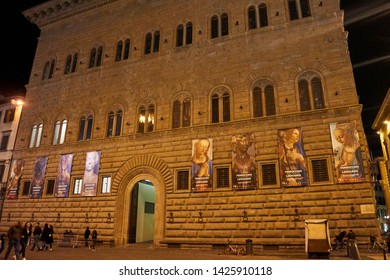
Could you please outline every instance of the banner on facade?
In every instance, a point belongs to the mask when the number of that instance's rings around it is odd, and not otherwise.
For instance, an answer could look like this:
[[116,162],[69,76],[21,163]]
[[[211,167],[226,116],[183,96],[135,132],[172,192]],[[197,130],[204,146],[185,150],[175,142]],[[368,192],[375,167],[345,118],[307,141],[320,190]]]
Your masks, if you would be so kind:
[[212,190],[212,139],[197,139],[192,141],[192,155],[191,159],[192,163],[192,191],[208,191]]
[[9,199],[16,199],[18,196],[19,191],[20,187],[20,183],[23,170],[24,160],[20,159],[16,159],[12,161],[12,162],[10,175],[7,186],[6,193],[6,198]]
[[255,154],[255,150],[254,133],[247,133],[245,134],[239,134],[232,137],[232,178],[233,188],[239,190],[252,189],[256,189],[256,175]]
[[30,190],[30,198],[40,198],[42,194],[42,192],[44,181],[44,177],[46,169],[48,157],[39,157],[35,162],[33,178]]
[[290,128],[292,129],[280,130],[278,132],[278,147],[280,170],[280,177],[282,186],[307,186],[307,169],[306,158],[303,147],[302,134],[301,128]]
[[332,143],[334,157],[335,159],[336,175],[338,183],[364,182],[364,172],[361,148],[359,141],[359,136],[357,131],[355,122],[348,122],[346,123],[330,123],[330,128]]
[[100,163],[101,151],[90,151],[92,152],[87,152],[86,157],[85,169],[84,173],[82,189],[81,194],[83,196],[96,196],[97,192],[97,188],[98,178]]
[[56,182],[54,195],[56,196],[54,197],[68,197],[69,195],[70,177],[72,165],[73,158],[73,154],[64,154],[66,155],[61,155],[59,163]]

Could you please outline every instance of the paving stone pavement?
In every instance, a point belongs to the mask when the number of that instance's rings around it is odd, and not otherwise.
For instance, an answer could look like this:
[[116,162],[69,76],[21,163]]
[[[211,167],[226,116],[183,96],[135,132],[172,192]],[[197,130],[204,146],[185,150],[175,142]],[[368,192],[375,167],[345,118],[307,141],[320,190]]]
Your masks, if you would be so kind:
[[[254,255],[225,255],[222,249],[215,249],[211,250],[205,249],[190,249],[168,248],[155,247],[151,244],[129,244],[125,246],[110,247],[108,246],[97,246],[95,251],[89,250],[89,247],[79,246],[75,248],[69,247],[62,247],[54,246],[52,251],[47,250],[43,251],[32,251],[28,247],[26,251],[26,259],[29,260],[313,260],[308,258],[308,254],[303,251],[292,250],[280,251],[273,250],[261,251],[254,251]],[[333,250],[330,254],[329,260],[351,260],[347,256],[346,250],[337,252]],[[380,253],[374,254],[369,254],[362,251],[360,255],[360,260],[383,260],[384,256]],[[0,255],[0,259],[3,259],[5,252]],[[14,252],[11,252],[10,259],[12,258]]]

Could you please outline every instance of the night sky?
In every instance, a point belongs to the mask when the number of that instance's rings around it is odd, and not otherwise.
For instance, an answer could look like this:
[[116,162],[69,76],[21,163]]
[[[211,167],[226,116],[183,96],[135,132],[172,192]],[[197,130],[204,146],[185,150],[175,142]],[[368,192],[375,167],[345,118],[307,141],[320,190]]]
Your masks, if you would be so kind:
[[[371,128],[383,100],[390,86],[390,0],[340,0],[341,7],[345,12],[345,28],[349,33],[348,39],[351,59],[353,64],[356,87],[363,109],[362,115],[366,136],[374,156],[382,155],[380,148],[379,137]],[[2,54],[2,58],[0,70],[0,94],[9,96],[16,95],[24,95],[25,91],[24,85],[28,83],[39,33],[39,29],[27,21],[21,12],[33,6],[46,1],[42,0],[2,0],[2,8],[4,16],[0,17]]]

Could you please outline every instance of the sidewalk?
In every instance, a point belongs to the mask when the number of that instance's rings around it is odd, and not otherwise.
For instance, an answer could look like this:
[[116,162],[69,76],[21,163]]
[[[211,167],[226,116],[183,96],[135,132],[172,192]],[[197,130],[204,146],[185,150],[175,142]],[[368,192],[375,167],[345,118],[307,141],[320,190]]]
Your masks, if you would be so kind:
[[[277,251],[273,250],[261,251],[255,251],[253,255],[225,255],[222,249],[209,250],[205,249],[204,250],[169,248],[165,248],[155,247],[151,244],[129,244],[125,246],[116,247],[100,246],[96,247],[96,251],[89,250],[88,247],[60,247],[54,246],[52,251],[31,251],[29,246],[26,251],[26,259],[29,260],[310,260],[306,252],[302,251],[289,250],[287,251]],[[351,260],[346,256],[346,251],[336,252],[331,251],[329,260]],[[364,252],[360,252],[360,256],[362,260],[383,260],[383,254],[368,254]],[[0,255],[0,259],[3,259],[5,252]],[[14,252],[11,252],[10,258],[12,258]]]

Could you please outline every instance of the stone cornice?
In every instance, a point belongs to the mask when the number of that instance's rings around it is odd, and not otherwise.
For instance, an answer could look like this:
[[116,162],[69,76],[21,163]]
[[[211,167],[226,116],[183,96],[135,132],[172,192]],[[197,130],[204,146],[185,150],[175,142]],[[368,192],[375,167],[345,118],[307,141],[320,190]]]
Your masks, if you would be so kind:
[[372,129],[377,130],[381,129],[382,126],[384,121],[388,119],[390,116],[390,89],[389,89],[383,102],[380,109],[372,126]]
[[64,19],[84,12],[95,8],[101,6],[117,1],[118,0],[52,0],[27,10],[23,11],[23,14],[26,18],[28,20],[40,28],[44,26]]

